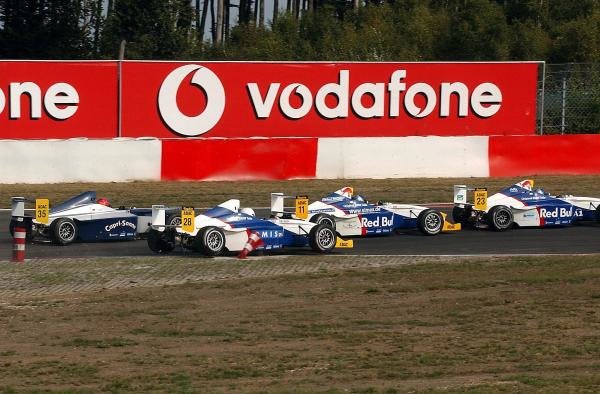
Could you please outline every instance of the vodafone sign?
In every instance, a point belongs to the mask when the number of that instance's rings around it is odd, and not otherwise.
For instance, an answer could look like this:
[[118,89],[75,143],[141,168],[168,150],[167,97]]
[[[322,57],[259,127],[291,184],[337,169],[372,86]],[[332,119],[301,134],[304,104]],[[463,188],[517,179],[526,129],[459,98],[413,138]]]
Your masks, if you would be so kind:
[[426,135],[449,136],[480,135],[522,135],[535,134],[537,63],[364,63],[154,62],[125,61],[120,65],[116,62],[6,62],[0,62],[0,138],[58,138],[81,137],[99,138],[152,136],[162,138],[219,137],[370,137]]
[[0,139],[40,139],[82,137],[99,138],[111,138],[116,136],[117,124],[117,67],[115,62],[72,62],[0,61]]
[[533,63],[263,63],[211,62],[190,64],[170,62],[126,62],[123,66],[123,134],[134,137],[150,134],[159,137],[244,137],[255,136],[278,137],[298,136],[303,137],[449,135],[535,134],[537,64]]

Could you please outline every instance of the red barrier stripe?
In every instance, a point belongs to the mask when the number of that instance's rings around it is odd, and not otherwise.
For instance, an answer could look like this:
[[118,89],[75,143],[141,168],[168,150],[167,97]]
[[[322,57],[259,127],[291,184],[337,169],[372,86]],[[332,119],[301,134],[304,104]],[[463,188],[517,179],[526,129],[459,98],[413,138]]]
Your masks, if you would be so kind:
[[510,176],[560,174],[600,174],[600,135],[556,135],[554,136],[495,136],[489,138],[489,158],[490,176]]
[[161,180],[226,180],[314,178],[316,174],[316,163],[318,138],[277,138],[275,139],[208,139],[186,140],[166,140],[162,142],[162,157]]

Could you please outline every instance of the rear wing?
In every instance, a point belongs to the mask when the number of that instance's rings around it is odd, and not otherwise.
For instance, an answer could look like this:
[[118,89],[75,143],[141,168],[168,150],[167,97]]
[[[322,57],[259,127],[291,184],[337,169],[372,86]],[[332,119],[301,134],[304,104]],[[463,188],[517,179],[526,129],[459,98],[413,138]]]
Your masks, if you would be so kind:
[[[37,199],[33,200],[22,197],[11,197],[11,217],[17,219],[26,217],[35,219],[38,223],[43,224],[49,224],[50,208],[50,203],[48,199]],[[29,202],[30,204],[31,202],[35,203],[35,209],[27,209],[35,211],[33,215],[26,215],[25,212],[26,211],[25,204]]]
[[24,197],[12,197],[11,200],[11,216],[14,217],[24,217],[25,215],[25,204],[28,200]]
[[[474,209],[483,211],[487,210],[487,188],[473,188],[466,185],[454,185],[454,197],[453,201],[455,205],[464,206],[473,206]],[[469,192],[473,192],[473,199],[469,202]]]
[[[277,217],[292,217],[292,215],[299,219],[306,219],[308,216],[308,196],[289,196],[282,193],[271,193],[271,214]],[[285,210],[285,199],[295,199],[295,211],[288,210],[290,211]]]
[[166,207],[163,205],[152,205],[152,211],[151,228],[152,228],[161,232],[165,230],[166,226],[165,224],[166,220]]
[[469,188],[465,185],[454,185],[454,204],[467,204],[467,195]]

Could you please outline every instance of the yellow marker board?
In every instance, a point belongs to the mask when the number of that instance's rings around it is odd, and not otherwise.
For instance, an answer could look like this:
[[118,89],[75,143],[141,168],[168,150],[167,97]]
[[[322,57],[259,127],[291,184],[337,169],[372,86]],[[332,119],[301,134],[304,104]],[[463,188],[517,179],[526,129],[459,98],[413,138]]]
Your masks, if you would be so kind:
[[304,220],[308,218],[308,209],[309,201],[307,196],[297,196],[295,202],[295,214],[297,218],[302,219]]
[[36,213],[36,221],[37,221],[42,224],[48,224],[49,218],[49,200],[47,199],[36,199],[35,203],[36,205],[35,211]]
[[193,232],[195,227],[195,212],[193,207],[183,207],[182,209],[181,216],[182,230],[189,233]]
[[335,247],[338,248],[353,248],[353,240],[345,240],[339,237],[336,238],[336,243]]
[[479,188],[474,190],[474,208],[477,210],[485,211],[487,208],[487,189],[483,188]]

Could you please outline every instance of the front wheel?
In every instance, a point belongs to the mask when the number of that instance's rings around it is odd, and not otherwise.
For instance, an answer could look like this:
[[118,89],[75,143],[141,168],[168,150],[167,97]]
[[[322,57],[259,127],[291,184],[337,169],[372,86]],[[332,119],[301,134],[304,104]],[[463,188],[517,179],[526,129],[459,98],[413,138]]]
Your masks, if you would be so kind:
[[69,218],[64,217],[56,219],[52,222],[50,228],[50,232],[52,240],[55,244],[63,246],[70,244],[75,241],[78,235],[78,229],[76,224],[73,220]]
[[488,213],[488,223],[493,230],[498,231],[505,231],[509,229],[513,224],[514,218],[511,210],[507,206],[499,205],[491,208]]
[[443,217],[440,212],[432,209],[426,209],[420,213],[417,219],[417,226],[420,231],[425,235],[436,235],[440,233],[443,227]]
[[328,225],[324,223],[318,224],[311,229],[308,236],[309,238],[309,246],[315,251],[321,253],[329,253],[335,248],[336,240],[336,234],[334,229]]
[[226,240],[225,235],[222,229],[213,226],[209,226],[201,229],[198,233],[196,237],[196,248],[200,251],[208,256],[219,256],[223,254],[226,250]]
[[161,232],[155,229],[150,229],[147,236],[147,243],[151,251],[160,254],[167,254],[171,252],[175,247],[175,239],[173,231],[167,230]]

